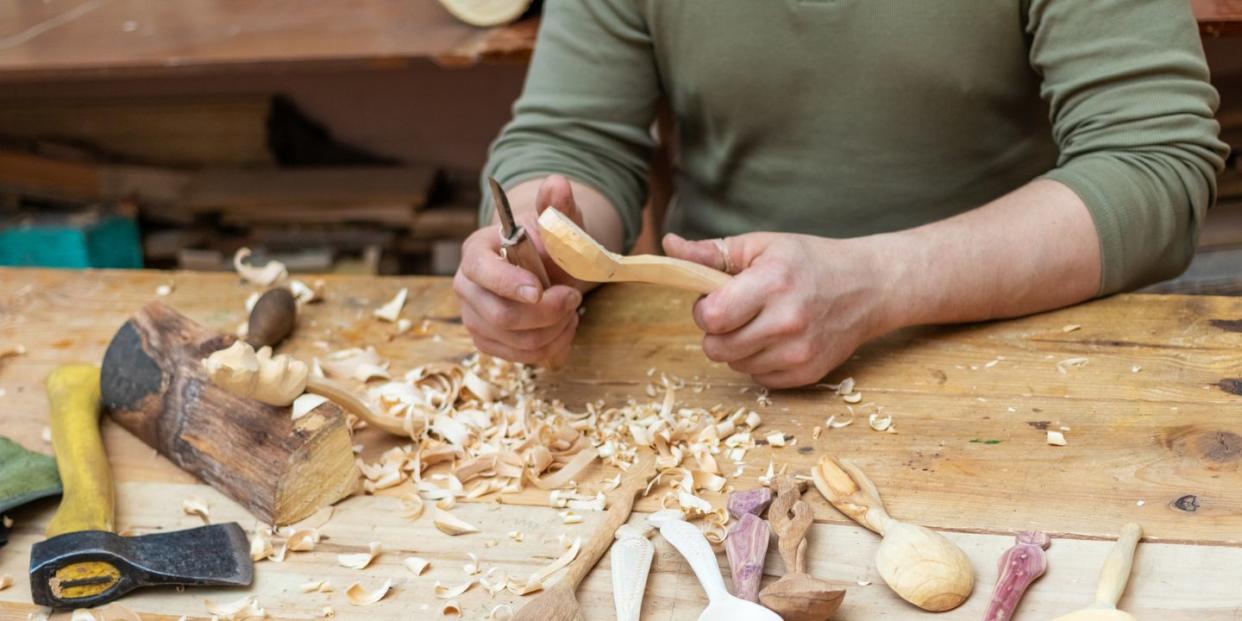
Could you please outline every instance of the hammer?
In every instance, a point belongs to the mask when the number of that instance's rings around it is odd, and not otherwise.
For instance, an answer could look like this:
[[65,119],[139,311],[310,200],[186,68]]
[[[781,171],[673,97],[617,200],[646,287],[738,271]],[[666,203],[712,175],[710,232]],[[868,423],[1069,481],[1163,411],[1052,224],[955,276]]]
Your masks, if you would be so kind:
[[87,608],[110,602],[137,588],[158,585],[250,585],[254,576],[245,533],[237,523],[219,524],[173,532],[127,537],[114,534],[114,486],[99,430],[100,370],[94,365],[75,364],[56,368],[47,379],[53,444],[64,489],[63,499],[47,530],[48,539],[32,545],[30,566],[31,594],[35,603],[55,608]]

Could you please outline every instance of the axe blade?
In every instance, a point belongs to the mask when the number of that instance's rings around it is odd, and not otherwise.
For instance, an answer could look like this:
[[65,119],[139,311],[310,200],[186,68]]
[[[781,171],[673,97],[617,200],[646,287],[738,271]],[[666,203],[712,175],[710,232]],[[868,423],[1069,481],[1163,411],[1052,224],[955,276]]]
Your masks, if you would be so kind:
[[77,531],[56,536],[32,545],[30,571],[32,600],[36,603],[54,608],[89,608],[113,601],[135,589],[150,586],[184,585],[189,586],[249,586],[253,579],[253,566],[245,533],[237,523],[226,523],[170,532],[127,537],[104,531]]

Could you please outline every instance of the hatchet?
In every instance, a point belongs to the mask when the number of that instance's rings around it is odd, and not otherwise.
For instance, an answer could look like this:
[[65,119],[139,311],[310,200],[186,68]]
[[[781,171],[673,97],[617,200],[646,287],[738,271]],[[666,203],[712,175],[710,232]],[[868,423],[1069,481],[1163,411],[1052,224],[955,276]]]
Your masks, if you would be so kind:
[[62,501],[47,530],[48,539],[32,545],[30,566],[31,594],[35,603],[56,608],[87,608],[110,602],[139,587],[162,585],[249,585],[253,578],[253,561],[249,558],[247,536],[237,523],[217,524],[185,530],[128,537],[114,533],[115,495],[110,471],[99,430],[100,372],[97,366],[80,364],[59,367],[47,378],[53,445],[64,490]]

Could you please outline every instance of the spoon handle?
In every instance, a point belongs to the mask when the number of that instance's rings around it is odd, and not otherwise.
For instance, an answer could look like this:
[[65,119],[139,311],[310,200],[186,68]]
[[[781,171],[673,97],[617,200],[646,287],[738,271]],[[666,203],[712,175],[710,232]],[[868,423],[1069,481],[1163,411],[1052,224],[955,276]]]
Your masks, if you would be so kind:
[[702,294],[708,294],[723,286],[733,279],[729,274],[697,263],[670,257],[651,255],[636,255],[620,258],[614,280],[643,282],[668,286],[691,291]]
[[1096,605],[1111,608],[1115,607],[1125,589],[1131,572],[1133,560],[1137,545],[1142,536],[1142,529],[1138,524],[1130,523],[1124,526],[1120,536],[1110,553],[1101,572],[1096,597]]
[[847,462],[838,463],[831,455],[824,455],[812,470],[814,485],[827,500],[848,517],[878,534],[883,535],[886,528],[893,519],[888,515],[883,503],[874,485],[864,473],[854,465]]
[[654,552],[654,545],[643,536],[619,535],[619,539],[612,544],[610,556],[614,601],[618,621],[639,621],[647,579]]
[[682,520],[667,520],[660,523],[659,528],[662,535],[687,560],[710,600],[714,602],[729,596],[719,569],[718,561],[707,540],[698,528]]

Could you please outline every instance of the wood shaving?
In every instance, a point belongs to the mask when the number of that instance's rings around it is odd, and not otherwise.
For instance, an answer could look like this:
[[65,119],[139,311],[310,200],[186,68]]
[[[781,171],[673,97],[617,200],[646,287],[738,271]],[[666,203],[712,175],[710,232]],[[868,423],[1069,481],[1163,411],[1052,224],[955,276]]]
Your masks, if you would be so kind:
[[368,544],[369,552],[365,553],[343,554],[337,556],[338,564],[344,567],[358,570],[365,569],[382,551],[382,546],[380,542],[371,542]]
[[1079,330],[1082,326],[1079,324],[1068,324],[1062,327],[1062,332],[1066,333],[1070,333]]
[[292,404],[291,409],[292,420],[298,420],[320,406],[329,401],[329,399],[321,395],[309,393],[305,393],[295,399]]
[[511,621],[514,617],[515,614],[512,607],[507,604],[501,604],[492,608],[485,619],[485,621]]
[[458,585],[453,586],[443,585],[440,581],[436,581],[434,588],[434,593],[437,598],[442,599],[455,599],[470,589],[477,581],[477,579],[471,579],[466,582]]
[[170,295],[173,291],[173,286],[170,284],[163,284],[158,286],[155,291],[155,295],[159,297],[166,297]]
[[481,572],[477,555],[473,553],[467,553],[467,555],[470,559],[470,562],[463,566],[464,573],[469,576],[476,576]]
[[273,545],[271,535],[271,529],[261,524],[257,524],[253,533],[250,538],[250,544],[249,553],[252,561],[258,561],[267,558],[273,554]]
[[269,286],[287,277],[288,273],[287,268],[283,263],[275,260],[270,260],[262,267],[255,267],[249,264],[248,260],[252,253],[250,249],[243,247],[238,250],[234,256],[233,261],[234,268],[244,281],[261,286]]
[[320,539],[320,532],[316,529],[297,530],[289,536],[286,543],[288,550],[300,552],[303,551],[312,551]]
[[825,423],[829,429],[839,429],[847,427],[853,424],[855,417],[851,416],[847,419],[838,421],[836,415],[833,415],[828,418]]
[[362,382],[367,382],[373,379],[389,379],[391,376],[387,368],[387,363],[383,362],[373,347],[367,347],[366,349],[354,348],[332,352],[319,362],[321,368],[327,377],[338,379],[351,379]]
[[42,441],[48,444],[52,444],[52,439],[51,430],[49,426],[44,426],[41,431],[41,437]]
[[566,551],[559,557],[548,565],[535,572],[521,585],[511,584],[509,588],[513,592],[519,595],[526,595],[543,589],[547,580],[558,571],[565,567],[577,557],[582,545],[581,537],[577,537]]
[[852,404],[856,404],[862,401],[863,395],[859,392],[855,392],[842,396],[842,400],[848,403]]
[[384,321],[391,322],[396,322],[405,304],[408,294],[408,289],[402,288],[398,292],[391,300],[373,311],[374,316]]
[[775,447],[782,447],[786,446],[786,436],[781,432],[775,432],[768,434],[765,438],[769,445]]
[[322,608],[320,615],[321,617],[329,619],[335,618],[335,610],[330,606],[326,606]]
[[[51,611],[49,608],[28,613],[26,619],[28,621],[48,621]],[[179,621],[184,621],[184,617]]]
[[416,494],[409,494],[401,497],[401,504],[402,508],[401,517],[411,520],[417,520],[422,514],[425,506],[422,497]]
[[92,611],[87,609],[76,609],[72,611],[71,621],[102,621],[95,617]]
[[471,534],[480,532],[477,527],[458,518],[451,513],[436,506],[433,510],[434,523],[437,528],[448,535],[454,536],[466,534]]
[[873,430],[882,432],[889,430],[892,426],[892,416],[890,415],[881,416],[875,412],[869,415],[868,421],[869,425]]
[[329,593],[333,591],[330,582],[327,580],[317,580],[304,583],[299,587],[303,593],[318,592]]
[[1084,357],[1077,357],[1073,358],[1067,358],[1056,363],[1056,367],[1059,373],[1066,374],[1068,369],[1081,367],[1085,365],[1089,362],[1089,359]]
[[425,572],[430,565],[430,561],[422,557],[412,556],[403,560],[403,566],[412,574],[416,577]]
[[322,301],[324,296],[325,281],[322,279],[317,279],[309,286],[301,280],[293,279],[288,282],[288,287],[295,300],[296,304],[300,307],[304,305]]
[[446,616],[453,616],[460,617],[462,613],[461,611],[461,607],[458,601],[454,600],[442,604],[441,615]]
[[1066,438],[1062,432],[1049,430],[1047,433],[1046,440],[1047,444],[1055,446],[1066,446],[1067,444]]
[[0,591],[4,590],[8,588],[13,584],[13,580],[10,575],[4,574],[6,575],[0,575]]
[[379,587],[371,592],[362,587],[360,583],[352,583],[346,590],[346,595],[352,605],[361,606],[367,606],[375,604],[385,597],[391,588],[392,584],[392,580],[388,579]]
[[235,601],[217,604],[209,600],[203,600],[207,610],[213,616],[219,617],[221,621],[244,621],[248,619],[257,619],[266,618],[268,614],[258,603],[256,597],[252,595],[247,595]]
[[484,575],[479,578],[479,584],[488,591],[490,596],[494,596],[507,588],[509,581],[507,573],[497,567],[492,567]]
[[213,383],[236,395],[253,398],[269,405],[288,406],[304,392],[310,368],[302,362],[285,355],[273,356],[271,347],[263,347],[256,351],[246,341],[238,340],[229,347],[212,353],[202,363],[204,370]]
[[567,510],[559,512],[559,515],[563,524],[569,525],[582,523],[583,519],[581,515],[576,514]]
[[189,496],[182,502],[182,510],[186,515],[197,516],[206,524],[210,524],[209,508],[208,503],[202,498],[195,496]]

